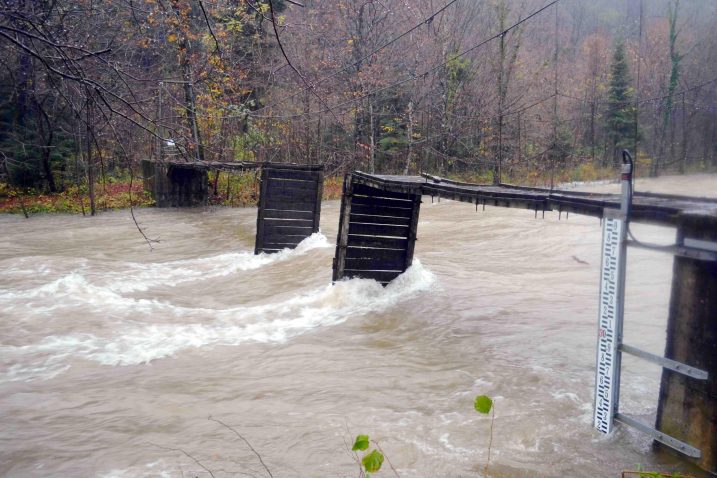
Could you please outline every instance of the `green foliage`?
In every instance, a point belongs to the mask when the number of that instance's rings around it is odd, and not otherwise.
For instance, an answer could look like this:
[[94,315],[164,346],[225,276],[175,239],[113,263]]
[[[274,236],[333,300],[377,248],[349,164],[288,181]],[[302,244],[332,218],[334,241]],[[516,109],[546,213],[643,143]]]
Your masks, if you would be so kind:
[[665,129],[671,117],[674,106],[674,93],[678,86],[680,74],[680,63],[683,57],[677,50],[676,44],[677,36],[677,28],[676,28],[678,4],[669,3],[668,8],[669,36],[669,50],[671,67],[670,76],[668,83],[668,94],[665,100],[665,105],[663,122]]
[[368,449],[369,445],[369,439],[368,435],[358,435],[352,448],[352,451],[358,451],[356,450],[364,451]]
[[244,134],[236,136],[234,139],[234,158],[238,161],[252,161],[256,160],[254,151],[260,146],[266,145],[271,143],[271,140],[265,132],[253,126],[251,122],[247,122],[246,130]]
[[548,157],[552,163],[551,167],[563,168],[572,152],[573,148],[573,140],[571,132],[566,128],[561,128],[557,130],[557,136],[551,138],[550,146],[547,152]]
[[477,412],[484,414],[489,414],[493,406],[493,401],[488,396],[484,395],[480,395],[475,398],[474,403],[474,407]]
[[[385,457],[382,452],[377,449],[373,449],[373,450],[365,454],[360,461],[360,465],[362,468],[362,472],[366,478],[370,477],[370,473],[374,473],[380,470]],[[361,435],[361,434],[356,437],[353,447],[352,445],[352,451],[363,451],[368,450],[370,443],[370,439],[368,435]]]
[[[255,171],[237,173],[220,172],[217,180],[214,172],[210,176],[210,203],[216,205],[235,207],[256,206],[259,195],[259,179]],[[216,195],[213,189],[215,182],[216,178]]]
[[397,118],[387,117],[389,118],[382,119],[379,126],[380,133],[377,143],[381,151],[392,154],[396,154],[401,152],[407,147],[406,130],[405,125],[401,118]]
[[[87,213],[90,208],[87,185],[71,186],[61,192],[52,194],[44,194],[35,189],[21,189],[2,183],[0,187],[0,213],[69,213],[74,214]],[[95,185],[96,197],[96,203],[99,209],[119,209],[133,207],[146,207],[154,204],[149,194],[143,190],[140,182],[134,181],[130,192],[129,182],[118,182],[105,184],[99,183]]]
[[645,478],[689,478],[689,477],[678,472],[668,473],[664,473],[652,471],[644,471],[641,465],[637,465],[636,470],[632,471],[623,471],[623,477],[628,478],[628,477]]
[[383,454],[375,449],[363,457],[362,461],[361,461],[367,473],[374,473],[380,470],[381,467],[384,460]]
[[484,467],[484,475],[488,475],[488,469],[490,462],[491,452],[493,437],[493,428],[495,417],[495,410],[493,407],[493,400],[485,395],[478,395],[474,401],[474,409],[481,414],[489,414],[492,410],[491,418],[490,431],[488,449],[488,454],[485,466]]
[[464,57],[458,56],[460,54],[456,53],[449,57],[446,67],[448,80],[447,89],[447,95],[446,99],[447,103],[447,109],[451,110],[455,102],[459,90],[461,86],[467,79],[470,66],[470,59]]
[[624,43],[620,40],[615,46],[611,67],[611,74],[608,93],[608,104],[606,114],[606,128],[613,150],[613,161],[617,156],[617,152],[622,149],[631,146],[634,138],[636,122],[635,106],[632,99],[634,91],[630,85],[631,81]]
[[40,104],[45,102],[44,97],[33,90],[29,82],[14,82],[13,77],[0,76],[0,96],[10,99],[0,104],[0,171],[6,173],[5,166],[1,163],[6,162],[8,177],[11,184],[18,187],[44,189],[49,187],[49,179],[43,165],[43,159],[53,176],[64,169],[72,156],[74,149],[74,141],[67,132],[65,113],[49,111],[47,117],[43,117]]

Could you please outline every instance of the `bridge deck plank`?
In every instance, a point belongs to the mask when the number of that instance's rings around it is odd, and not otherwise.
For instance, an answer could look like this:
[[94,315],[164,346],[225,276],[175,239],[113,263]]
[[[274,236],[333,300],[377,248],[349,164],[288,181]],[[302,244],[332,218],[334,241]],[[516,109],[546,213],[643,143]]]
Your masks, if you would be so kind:
[[[605,208],[620,208],[620,196],[616,194],[595,193],[515,186],[506,184],[494,185],[485,185],[465,183],[429,176],[373,175],[355,171],[351,176],[354,183],[382,189],[393,193],[422,194],[475,203],[505,207],[521,207],[538,210],[555,210],[563,212],[570,212],[597,217],[601,217]],[[632,220],[670,226],[676,225],[680,214],[687,211],[708,216],[717,216],[717,199],[635,192],[633,199],[633,211]]]

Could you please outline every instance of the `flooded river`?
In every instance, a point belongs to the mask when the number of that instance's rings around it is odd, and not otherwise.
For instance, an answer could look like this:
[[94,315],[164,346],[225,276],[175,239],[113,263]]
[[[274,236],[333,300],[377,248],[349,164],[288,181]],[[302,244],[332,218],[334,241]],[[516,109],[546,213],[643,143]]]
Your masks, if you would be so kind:
[[[648,437],[623,427],[607,438],[592,429],[592,414],[601,229],[598,219],[549,213],[535,219],[532,211],[489,207],[483,212],[469,204],[423,198],[414,266],[385,289],[371,280],[351,280],[331,285],[331,269],[340,202],[324,202],[320,233],[306,240],[295,251],[253,256],[256,209],[139,210],[136,215],[148,236],[161,240],[150,250],[137,231],[128,211],[107,212],[95,218],[68,216],[0,217],[0,475],[15,477],[82,476],[113,477],[269,476],[240,435],[252,445],[274,477],[357,477],[359,468],[346,447],[361,432],[377,440],[400,477],[482,477],[488,456],[491,419],[473,411],[473,397],[484,393],[496,400],[489,477],[616,477],[623,469],[687,470],[668,455],[653,453]],[[670,255],[629,250],[625,342],[658,354],[663,354],[672,262]],[[660,369],[629,356],[624,360],[622,410],[650,422],[656,411]],[[717,177],[696,176],[641,182],[636,189],[715,196]],[[640,239],[670,244],[675,230],[636,225],[632,229]],[[377,476],[395,476],[387,461]],[[592,189],[616,191],[618,185],[599,185]]]

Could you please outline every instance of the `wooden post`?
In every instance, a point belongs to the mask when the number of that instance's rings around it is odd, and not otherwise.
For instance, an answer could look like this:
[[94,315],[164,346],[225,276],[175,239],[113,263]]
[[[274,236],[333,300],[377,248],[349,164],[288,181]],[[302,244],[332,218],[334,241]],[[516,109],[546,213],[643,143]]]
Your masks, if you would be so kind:
[[417,239],[417,231],[420,208],[422,200],[422,196],[419,194],[413,198],[413,207],[411,219],[409,227],[408,241],[406,253],[406,260],[404,270],[409,268],[412,264],[415,246],[415,242]]
[[268,168],[263,168],[261,173],[260,186],[260,191],[257,216],[257,228],[255,240],[255,254],[259,254],[264,243],[264,220],[267,196],[268,180]]
[[323,170],[316,172],[317,187],[316,194],[316,201],[314,210],[313,227],[313,231],[314,233],[319,231],[320,225],[321,205],[323,193]]
[[[698,380],[664,369],[662,377],[656,422],[656,428],[701,450],[701,458],[696,460],[697,465],[711,473],[717,473],[717,262],[703,261],[677,256],[674,261],[672,291],[667,329],[666,357],[706,371],[709,375],[708,381]],[[717,246],[717,214],[693,213],[684,213],[679,217],[678,242],[692,247],[695,240],[704,248]]]
[[346,249],[348,244],[348,235],[350,218],[352,194],[352,183],[351,174],[347,173],[344,178],[339,223],[339,228],[337,238],[337,243],[333,265],[333,272],[332,281],[340,280],[344,275],[346,253]]

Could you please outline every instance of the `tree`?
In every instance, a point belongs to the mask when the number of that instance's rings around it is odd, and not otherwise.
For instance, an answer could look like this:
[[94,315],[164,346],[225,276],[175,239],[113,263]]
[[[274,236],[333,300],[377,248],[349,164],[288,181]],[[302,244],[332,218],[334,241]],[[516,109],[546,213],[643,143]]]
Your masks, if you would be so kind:
[[[674,125],[670,128],[674,111],[674,95],[679,83],[680,71],[680,63],[683,57],[677,50],[676,44],[678,33],[676,26],[679,1],[676,1],[673,5],[672,1],[668,6],[669,40],[670,75],[667,87],[668,94],[665,101],[662,124],[662,131],[660,143],[660,151],[653,163],[653,167],[651,173],[653,177],[659,174],[660,163],[664,155],[665,145],[665,141],[668,129],[670,129],[670,161],[674,161],[674,142],[675,129]],[[684,172],[684,162],[681,165],[682,172]],[[686,113],[683,108],[682,114],[684,118]]]
[[611,156],[613,164],[618,164],[619,152],[633,143],[629,140],[635,131],[635,113],[634,104],[632,100],[633,92],[626,56],[625,45],[621,39],[615,45],[611,67],[611,74],[609,86],[606,116],[606,126]]

